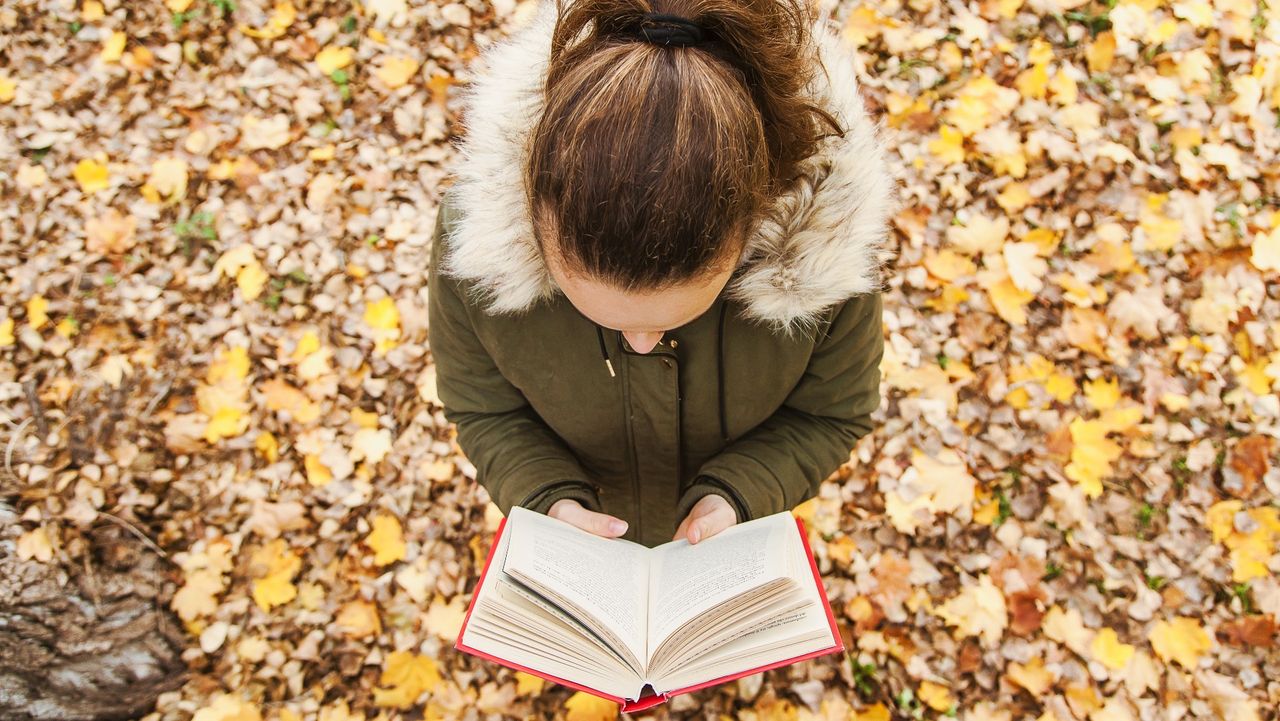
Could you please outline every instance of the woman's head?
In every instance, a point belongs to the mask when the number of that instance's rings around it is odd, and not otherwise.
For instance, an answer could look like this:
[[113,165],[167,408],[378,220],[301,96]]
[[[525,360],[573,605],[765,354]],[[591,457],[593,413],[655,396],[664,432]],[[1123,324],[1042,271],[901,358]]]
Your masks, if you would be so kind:
[[[798,163],[816,152],[824,121],[837,134],[841,130],[835,120],[802,94],[816,66],[810,38],[811,10],[806,0],[570,0],[567,8],[558,0],[559,18],[552,39],[543,113],[532,135],[526,185],[537,238],[551,274],[576,307],[599,324],[625,331],[633,341],[692,321],[712,304],[736,266],[749,235],[775,197],[795,177]],[[664,46],[646,41],[638,31],[650,11],[691,19],[703,29],[704,41],[690,47]]]

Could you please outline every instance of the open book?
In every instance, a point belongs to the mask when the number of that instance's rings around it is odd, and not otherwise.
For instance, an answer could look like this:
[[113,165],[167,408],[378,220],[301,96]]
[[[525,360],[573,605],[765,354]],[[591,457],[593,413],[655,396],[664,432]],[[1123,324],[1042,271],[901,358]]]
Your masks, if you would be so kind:
[[621,703],[625,712],[651,707],[673,696],[844,648],[800,520],[787,511],[739,524],[692,546],[684,539],[650,548],[626,540],[597,537],[567,523],[515,506],[499,528],[457,640],[457,649]]

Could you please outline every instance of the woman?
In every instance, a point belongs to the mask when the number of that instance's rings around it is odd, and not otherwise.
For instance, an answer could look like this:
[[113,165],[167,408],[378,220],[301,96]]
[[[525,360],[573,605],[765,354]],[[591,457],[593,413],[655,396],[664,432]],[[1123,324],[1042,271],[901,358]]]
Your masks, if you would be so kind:
[[430,274],[429,337],[441,400],[480,482],[505,514],[515,504],[543,512],[600,535],[621,536],[651,546],[681,537],[694,544],[738,522],[789,509],[810,497],[872,427],[883,347],[879,270],[896,193],[877,135],[858,94],[851,51],[804,0],[572,0],[564,6],[543,0],[530,24],[483,54],[487,66],[464,91],[466,134],[453,182],[438,211]]

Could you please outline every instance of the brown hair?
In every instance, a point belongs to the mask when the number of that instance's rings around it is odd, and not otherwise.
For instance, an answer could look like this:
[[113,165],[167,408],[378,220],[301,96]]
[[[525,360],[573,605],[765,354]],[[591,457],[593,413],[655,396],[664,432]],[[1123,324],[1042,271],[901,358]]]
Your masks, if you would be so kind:
[[[817,150],[823,120],[842,136],[839,123],[802,93],[818,64],[810,29],[813,19],[808,0],[573,0],[566,12],[563,0],[556,0],[558,16],[546,79],[544,111],[532,134],[526,188],[540,247],[546,252],[545,234],[553,235],[559,258],[568,269],[625,290],[652,290],[695,279],[737,260],[747,238],[774,198],[796,178],[798,164]],[[635,32],[647,11],[675,14],[700,24],[708,40],[691,47],[666,47],[647,42]]]

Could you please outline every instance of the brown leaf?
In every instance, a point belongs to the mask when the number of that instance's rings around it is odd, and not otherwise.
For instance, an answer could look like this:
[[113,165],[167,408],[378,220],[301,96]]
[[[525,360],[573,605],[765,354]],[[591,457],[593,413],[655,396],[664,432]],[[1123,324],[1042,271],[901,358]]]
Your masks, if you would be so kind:
[[1043,589],[1037,589],[1018,592],[1011,595],[1008,599],[1009,612],[1011,617],[1010,630],[1017,635],[1027,636],[1039,629],[1045,613],[1043,609],[1044,593]]
[[1258,434],[1254,434],[1241,439],[1232,450],[1223,469],[1223,488],[1229,493],[1239,498],[1249,498],[1270,468],[1270,458],[1274,442],[1271,437]]
[[1217,628],[1217,636],[1225,642],[1237,646],[1259,648],[1271,648],[1276,644],[1277,636],[1277,624],[1275,618],[1269,614],[1264,614],[1245,617],[1222,624]]

